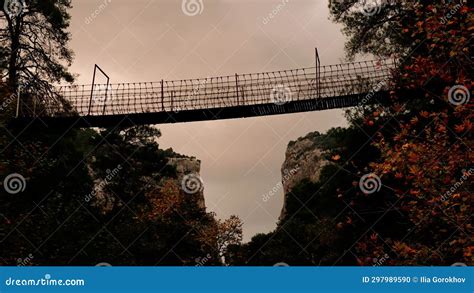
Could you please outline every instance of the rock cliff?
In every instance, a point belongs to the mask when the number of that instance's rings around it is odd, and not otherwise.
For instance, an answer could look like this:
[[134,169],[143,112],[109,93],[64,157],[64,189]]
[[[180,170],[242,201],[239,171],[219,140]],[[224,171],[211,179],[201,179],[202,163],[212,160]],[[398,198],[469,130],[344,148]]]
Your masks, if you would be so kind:
[[181,187],[184,192],[196,197],[197,202],[199,207],[205,209],[205,202],[203,190],[204,190],[204,183],[202,180],[200,175],[201,161],[195,158],[191,157],[180,157],[178,158],[169,158],[168,164],[176,168],[177,178],[177,185]]
[[286,210],[288,194],[298,183],[305,179],[307,179],[312,182],[318,182],[321,173],[321,169],[330,162],[324,158],[325,152],[320,146],[320,139],[321,135],[317,132],[313,132],[295,141],[290,142],[287,148],[285,161],[282,166],[282,179],[284,194],[284,201],[282,210],[280,216],[280,220],[286,217],[287,213]]

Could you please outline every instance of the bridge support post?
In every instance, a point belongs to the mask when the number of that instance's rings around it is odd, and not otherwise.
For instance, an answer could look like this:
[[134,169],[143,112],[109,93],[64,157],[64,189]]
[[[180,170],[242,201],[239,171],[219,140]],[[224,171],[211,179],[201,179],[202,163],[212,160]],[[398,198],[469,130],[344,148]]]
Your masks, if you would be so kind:
[[239,89],[238,78],[238,74],[235,74],[236,86],[236,93],[237,101],[237,105],[240,105],[239,98]]
[[96,73],[97,65],[95,65],[94,68],[91,90],[91,94],[89,104],[88,111],[88,115],[89,117],[91,113],[92,101],[93,97],[93,93],[95,82]]
[[107,97],[107,93],[109,85],[110,79],[108,75],[96,64],[95,63],[94,69],[92,83],[91,90],[91,94],[89,104],[88,112],[88,116],[90,116],[91,112],[92,102],[96,75],[97,69],[107,78],[107,82],[106,93],[104,104],[103,112],[105,115],[105,104]]
[[105,115],[106,105],[108,94],[109,83],[109,79],[107,79],[107,83],[105,92],[105,96],[103,110],[103,114],[101,115]]
[[161,99],[162,109],[163,113],[165,111],[164,102],[164,81],[162,78],[161,83]]
[[317,98],[320,98],[320,60],[318,50],[319,49],[315,48],[315,63],[316,77],[315,81],[316,93]]

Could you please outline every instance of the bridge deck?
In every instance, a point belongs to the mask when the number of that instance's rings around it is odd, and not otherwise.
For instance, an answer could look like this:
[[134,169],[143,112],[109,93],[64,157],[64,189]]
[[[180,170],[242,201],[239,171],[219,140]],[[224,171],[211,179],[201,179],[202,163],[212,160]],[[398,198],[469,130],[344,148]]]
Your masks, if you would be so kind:
[[111,127],[120,125],[122,127],[138,125],[165,124],[199,121],[205,121],[277,115],[314,111],[351,107],[363,104],[364,102],[370,103],[384,99],[390,95],[385,91],[380,91],[375,93],[370,93],[370,100],[366,100],[368,94],[347,95],[338,97],[333,97],[321,99],[311,99],[299,101],[293,101],[280,105],[272,103],[268,104],[215,108],[200,110],[185,110],[177,112],[159,112],[105,115],[87,116],[47,117],[42,117],[32,118],[28,117],[16,119],[14,124],[23,126],[32,123],[39,125],[51,127],[74,127],[79,128],[102,127]]
[[365,95],[377,93],[381,98],[389,88],[389,80],[392,75],[393,63],[386,61],[365,61],[359,62],[271,72],[184,80],[136,83],[81,85],[58,87],[58,99],[45,101],[32,98],[26,101],[20,100],[17,123],[43,122],[47,125],[69,125],[77,127],[104,127],[120,124],[157,124],[260,116],[350,107],[361,103]]

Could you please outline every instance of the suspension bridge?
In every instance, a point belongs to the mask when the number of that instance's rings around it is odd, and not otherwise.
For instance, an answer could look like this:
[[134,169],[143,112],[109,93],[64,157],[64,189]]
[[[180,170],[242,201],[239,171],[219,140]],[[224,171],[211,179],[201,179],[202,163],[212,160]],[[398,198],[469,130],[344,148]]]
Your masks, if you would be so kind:
[[320,66],[319,57],[316,50],[316,65],[312,67],[279,71],[182,80],[110,84],[102,84],[78,85],[57,87],[57,100],[18,99],[15,123],[23,125],[37,123],[49,126],[88,127],[108,127],[119,125],[127,126],[149,124],[158,124],[240,118],[324,110],[350,107],[373,102],[387,97],[393,70],[395,66],[393,61],[383,60],[367,61]]

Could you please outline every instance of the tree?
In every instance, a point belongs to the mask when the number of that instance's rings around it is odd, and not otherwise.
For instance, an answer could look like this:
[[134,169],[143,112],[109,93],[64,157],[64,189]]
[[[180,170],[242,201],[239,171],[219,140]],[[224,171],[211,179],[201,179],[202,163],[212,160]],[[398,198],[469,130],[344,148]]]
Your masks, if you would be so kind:
[[221,220],[217,220],[217,227],[218,231],[217,236],[217,242],[219,257],[225,261],[225,256],[227,252],[229,246],[236,245],[240,245],[243,237],[242,232],[242,226],[243,224],[240,218],[234,215],[231,216],[231,217],[223,221]]
[[[417,17],[414,21],[415,25],[403,24],[402,33],[408,35],[421,47],[401,70],[400,86],[425,89],[425,95],[405,98],[433,101],[417,109],[409,108],[398,103],[384,110],[384,114],[396,115],[398,122],[397,132],[390,134],[381,129],[375,145],[381,150],[382,155],[381,160],[372,164],[374,171],[383,176],[384,181],[398,187],[395,192],[398,204],[412,225],[405,237],[386,237],[384,245],[377,241],[362,240],[358,248],[360,254],[370,257],[370,251],[378,250],[385,245],[389,244],[397,254],[397,264],[434,264],[449,265],[456,262],[474,263],[474,245],[472,220],[473,192],[472,176],[474,172],[471,163],[473,159],[473,103],[470,97],[472,92],[472,71],[469,41],[474,25],[471,8],[467,5],[452,2],[448,4],[418,5],[413,8]],[[360,262],[365,263],[366,258],[361,257]],[[436,84],[429,83],[435,78]],[[376,119],[372,116],[368,116],[369,120]],[[395,100],[401,97],[397,94]],[[438,105],[433,107],[428,104]]]
[[[155,139],[160,135],[159,131],[150,127],[141,126],[126,129],[106,130],[99,132],[92,130],[71,130],[59,140],[57,130],[51,129],[41,132],[28,129],[16,140],[10,142],[11,134],[2,127],[0,133],[0,148],[2,152],[0,158],[0,255],[0,264],[15,265],[28,257],[28,265],[93,265],[104,262],[114,265],[222,265],[218,250],[218,226],[214,214],[206,212],[196,198],[185,193],[182,189],[174,167],[168,164],[169,158],[184,157],[169,150],[161,150]],[[24,179],[21,187],[16,183],[4,183],[4,178],[13,173],[21,174]],[[10,194],[7,188],[18,188],[18,194]]]
[[49,103],[58,102],[59,96],[53,91],[53,85],[62,81],[71,82],[75,79],[67,67],[71,65],[73,54],[68,45],[70,34],[67,30],[70,23],[70,16],[68,11],[71,7],[71,0],[2,0],[0,10],[0,44],[2,51],[0,55],[2,67],[2,79],[6,80],[11,92],[17,93],[19,89],[27,87],[28,92],[34,92],[36,97],[41,97],[42,100],[36,102]]
[[[474,244],[472,220],[473,194],[472,188],[473,134],[472,74],[470,41],[473,27],[472,8],[452,1],[448,4],[431,1],[376,1],[385,5],[372,11],[359,5],[370,1],[339,0],[330,2],[335,19],[343,23],[349,38],[347,49],[350,58],[359,53],[369,53],[383,57],[399,56],[405,61],[398,69],[393,79],[394,90],[389,100],[372,106],[362,106],[348,112],[349,128],[342,130],[332,130],[318,138],[319,146],[331,163],[322,169],[319,183],[302,182],[287,194],[287,217],[282,219],[274,232],[255,236],[251,242],[231,249],[231,263],[239,265],[272,265],[279,261],[294,265],[450,265],[458,261],[473,265]],[[370,173],[377,175],[380,180],[371,192],[364,192],[360,186],[361,178]],[[400,89],[416,89],[416,91],[405,91]]]
[[[367,169],[381,177],[384,186],[391,186],[391,202],[403,217],[406,228],[388,230],[374,228],[357,241],[356,248],[359,263],[363,265],[372,264],[374,259],[387,253],[391,255],[385,264],[390,265],[449,265],[455,262],[473,263],[474,242],[471,219],[472,211],[472,152],[473,104],[470,98],[472,90],[472,72],[470,47],[469,43],[473,28],[472,8],[462,1],[442,3],[435,1],[402,1],[385,6],[372,15],[348,8],[354,1],[341,1],[343,4],[331,4],[335,19],[343,23],[350,39],[347,45],[349,57],[359,53],[370,53],[381,56],[398,55],[403,63],[397,70],[394,81],[398,89],[418,89],[409,94],[395,90],[388,105],[374,109],[363,109],[352,114],[351,124],[364,126],[376,132],[376,140],[371,144],[379,150],[381,156],[373,157]],[[361,202],[361,198],[353,198],[356,204]],[[376,194],[375,198],[381,199],[380,194]]]
[[345,0],[330,0],[329,5],[330,11],[334,21],[344,25],[343,32],[350,38],[346,43],[346,50],[348,57],[352,58],[358,53],[368,53],[383,56],[400,53],[400,44],[409,45],[409,41],[401,39],[397,32],[401,32],[401,24],[410,19],[413,15],[413,4],[420,1],[409,0],[397,1],[385,1],[387,0],[375,1]]
[[[414,36],[403,32],[408,27],[416,27],[423,24],[423,20],[427,15],[428,8],[436,6],[437,12],[440,17],[439,22],[448,22],[452,12],[468,5],[466,0],[453,1],[451,0],[435,1],[403,0],[399,1],[391,0],[329,0],[329,6],[332,17],[335,22],[343,24],[343,31],[349,39],[346,43],[346,50],[348,57],[353,58],[357,53],[368,54],[385,57],[390,56],[401,56],[407,53],[411,53],[416,50],[416,54],[428,54],[429,48],[424,47],[420,48],[418,43],[414,42]],[[430,33],[428,30],[425,33],[427,37]]]

